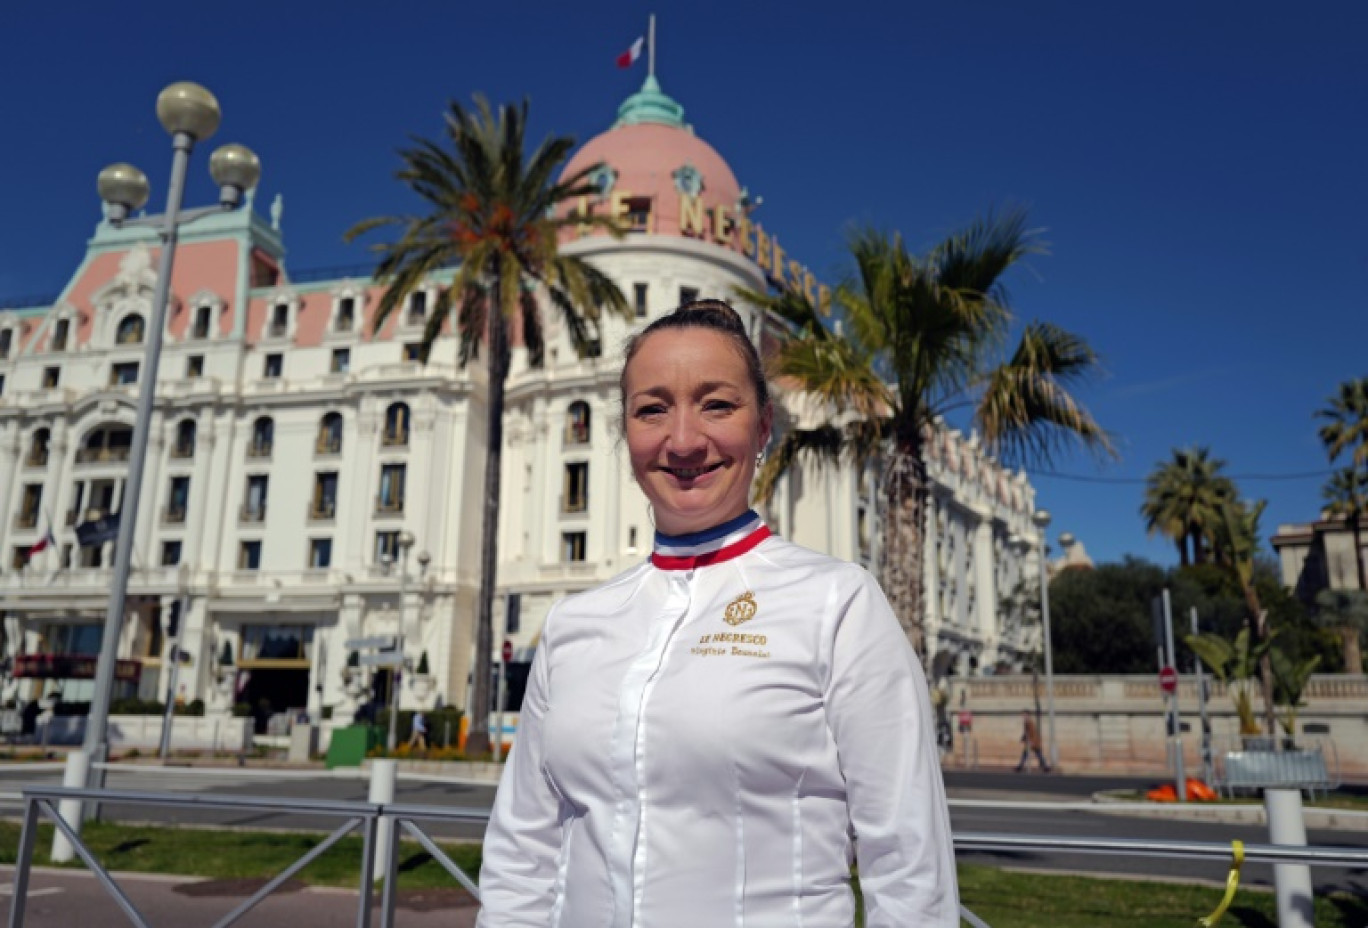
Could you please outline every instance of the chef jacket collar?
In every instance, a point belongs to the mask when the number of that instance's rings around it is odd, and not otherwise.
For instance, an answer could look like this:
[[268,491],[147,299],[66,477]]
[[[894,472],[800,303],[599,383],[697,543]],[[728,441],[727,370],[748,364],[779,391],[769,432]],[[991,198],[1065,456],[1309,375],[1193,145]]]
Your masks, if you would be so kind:
[[737,518],[705,530],[684,535],[669,535],[656,531],[651,561],[658,568],[668,570],[687,570],[727,561],[748,552],[772,534],[754,510],[749,510]]

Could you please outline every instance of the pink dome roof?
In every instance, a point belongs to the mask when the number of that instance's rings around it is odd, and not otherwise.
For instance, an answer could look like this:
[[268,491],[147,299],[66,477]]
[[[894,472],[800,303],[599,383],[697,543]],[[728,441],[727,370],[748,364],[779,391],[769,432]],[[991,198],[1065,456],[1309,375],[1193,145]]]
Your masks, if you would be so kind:
[[[623,104],[616,126],[590,140],[571,158],[562,175],[563,179],[601,162],[611,170],[600,182],[606,194],[651,199],[651,232],[680,235],[680,195],[696,192],[709,212],[716,206],[736,207],[743,192],[730,167],[712,146],[694,134],[682,119],[682,110],[661,113],[660,99],[675,107],[679,106],[661,94],[651,78],[646,88]],[[656,108],[643,114],[641,98],[646,97]],[[592,204],[596,213],[604,207]]]

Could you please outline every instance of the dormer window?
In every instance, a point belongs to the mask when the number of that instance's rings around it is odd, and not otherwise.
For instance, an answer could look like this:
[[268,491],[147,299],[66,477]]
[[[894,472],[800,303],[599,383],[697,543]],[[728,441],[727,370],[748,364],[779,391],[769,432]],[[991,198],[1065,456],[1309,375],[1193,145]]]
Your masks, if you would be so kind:
[[270,320],[268,327],[268,336],[274,338],[283,338],[288,334],[289,316],[289,303],[277,303],[272,308]]
[[201,306],[196,308],[192,332],[192,337],[196,339],[208,339],[210,332],[212,312],[212,307],[208,306]]
[[337,332],[350,332],[354,328],[355,320],[355,299],[351,297],[344,297],[339,301],[335,327]]
[[407,322],[411,325],[419,325],[424,323],[426,319],[427,301],[427,291],[420,290],[410,294],[407,316]]
[[66,350],[68,339],[70,326],[69,321],[65,319],[61,319],[56,322],[50,346],[51,351],[62,351]]
[[142,316],[137,314],[130,314],[122,319],[119,323],[116,332],[116,344],[121,345],[139,344],[143,341],[144,333],[144,321]]
[[13,328],[0,329],[0,359],[8,359],[11,353],[13,338]]

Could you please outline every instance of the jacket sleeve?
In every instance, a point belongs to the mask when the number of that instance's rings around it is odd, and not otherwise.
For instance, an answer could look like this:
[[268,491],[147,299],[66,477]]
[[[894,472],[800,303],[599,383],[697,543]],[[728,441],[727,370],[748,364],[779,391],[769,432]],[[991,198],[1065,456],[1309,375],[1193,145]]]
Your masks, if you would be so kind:
[[954,851],[927,684],[919,661],[877,583],[861,568],[852,594],[850,584],[837,584],[845,590],[837,595],[829,677],[826,689],[827,714],[846,784],[850,822],[855,833],[860,886],[865,900],[867,928],[902,928],[913,925],[929,928],[957,928],[960,922]]
[[545,928],[550,925],[557,896],[558,864],[561,845],[560,803],[543,772],[543,724],[548,706],[548,645],[545,636],[533,659],[516,736],[497,793],[485,839],[479,885],[482,905],[476,928]]

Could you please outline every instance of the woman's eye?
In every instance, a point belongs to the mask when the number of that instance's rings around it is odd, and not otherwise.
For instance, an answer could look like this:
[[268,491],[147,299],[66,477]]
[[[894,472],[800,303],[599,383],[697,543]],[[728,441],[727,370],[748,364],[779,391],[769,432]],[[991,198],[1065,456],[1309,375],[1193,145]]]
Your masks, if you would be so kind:
[[663,414],[665,408],[660,404],[649,404],[638,408],[634,415],[639,418],[646,418]]
[[710,412],[726,412],[736,409],[736,404],[723,400],[710,400],[704,403],[704,410]]

